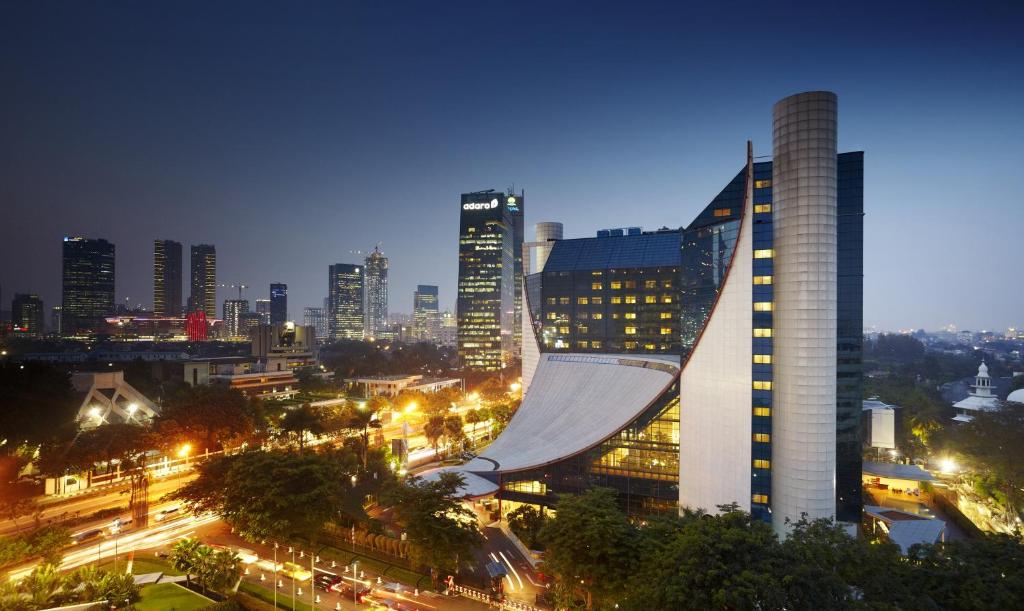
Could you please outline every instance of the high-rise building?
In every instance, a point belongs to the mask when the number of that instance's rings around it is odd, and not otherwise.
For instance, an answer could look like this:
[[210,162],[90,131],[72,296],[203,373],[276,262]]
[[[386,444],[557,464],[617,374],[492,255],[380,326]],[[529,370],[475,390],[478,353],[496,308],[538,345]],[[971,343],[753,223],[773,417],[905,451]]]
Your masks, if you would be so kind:
[[114,313],[115,273],[115,245],[104,239],[91,239],[80,237],[63,237],[63,261],[62,332],[69,335],[83,331],[100,329],[103,325],[105,317]]
[[438,300],[438,287],[431,285],[418,285],[414,293],[413,316],[413,337],[418,341],[438,343],[440,322]]
[[563,225],[559,222],[543,222],[535,224],[535,241],[523,244],[523,274],[528,275],[542,272],[555,241],[563,239]]
[[556,240],[542,272],[527,276],[523,358],[524,399],[512,422],[476,459],[456,468],[473,481],[474,495],[492,490],[502,499],[549,505],[560,495],[598,486],[615,488],[625,509],[636,515],[678,511],[679,506],[708,511],[733,503],[782,533],[803,516],[856,522],[860,515],[858,434],[851,422],[857,412],[862,362],[858,328],[862,315],[863,153],[836,153],[836,95],[826,92],[812,92],[788,97],[774,106],[773,160],[756,162],[749,143],[744,167],[682,231],[604,230],[595,238]]
[[461,203],[457,307],[458,327],[458,349],[460,365],[474,371],[499,371],[511,357],[513,340],[515,255],[513,230],[515,222],[509,213],[506,196],[493,190],[462,194]]
[[191,292],[189,300],[189,311],[203,310],[207,319],[216,319],[216,291],[217,287],[216,280],[216,248],[212,245],[199,244],[191,246]]
[[388,318],[388,260],[375,245],[374,251],[364,260],[365,304],[365,336],[371,338],[379,338],[386,333]]
[[438,336],[438,344],[447,347],[456,347],[458,343],[458,330],[457,317],[450,311],[446,310],[441,315]]
[[154,243],[154,276],[153,311],[156,316],[180,317],[183,313],[182,304],[182,245],[177,241],[157,239]]
[[364,283],[363,268],[358,264],[339,264],[329,265],[329,285],[328,290],[329,298],[329,332],[331,339],[364,340]]
[[328,339],[328,318],[326,309],[321,307],[306,307],[304,310],[303,322],[305,326],[313,328],[318,341],[324,341]]
[[62,306],[58,305],[51,308],[50,333],[60,336],[63,332],[62,323]]
[[510,323],[512,327],[512,358],[521,358],[522,326],[522,305],[524,274],[524,239],[525,193],[521,190],[517,196],[511,188],[505,196],[505,206],[510,222],[513,256],[513,314]]
[[12,301],[11,312],[11,319],[13,331],[16,335],[31,337],[41,337],[44,332],[44,304],[40,297],[34,294],[24,294],[16,293]]
[[233,339],[238,339],[246,337],[241,324],[242,320],[242,315],[249,313],[249,304],[248,300],[242,299],[228,299],[223,302],[223,318],[226,332],[229,337]]
[[260,318],[260,324],[270,324],[271,316],[271,300],[264,298],[257,298],[255,301],[255,312]]
[[288,318],[287,297],[287,285],[283,283],[272,283],[270,286],[270,324],[282,324],[286,322]]

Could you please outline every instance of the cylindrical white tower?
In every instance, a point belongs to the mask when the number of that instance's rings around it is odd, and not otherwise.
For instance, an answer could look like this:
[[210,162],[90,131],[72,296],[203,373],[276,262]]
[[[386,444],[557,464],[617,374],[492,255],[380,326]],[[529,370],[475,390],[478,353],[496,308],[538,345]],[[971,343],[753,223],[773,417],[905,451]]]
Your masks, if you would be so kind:
[[559,222],[540,222],[535,225],[535,237],[536,247],[535,254],[532,258],[535,266],[535,273],[542,270],[553,247],[553,241],[563,239],[563,224]]
[[776,532],[784,533],[786,519],[835,517],[836,419],[837,265],[837,96],[831,92],[810,92],[793,95],[774,104],[773,113],[774,316],[772,447],[772,513]]

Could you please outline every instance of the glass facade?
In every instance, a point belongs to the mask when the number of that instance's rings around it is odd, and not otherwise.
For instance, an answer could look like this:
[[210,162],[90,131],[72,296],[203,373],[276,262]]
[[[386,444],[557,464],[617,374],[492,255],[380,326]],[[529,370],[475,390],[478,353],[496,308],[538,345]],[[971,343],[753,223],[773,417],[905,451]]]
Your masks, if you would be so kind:
[[287,285],[282,283],[271,283],[270,288],[269,319],[271,324],[284,324],[287,320],[288,316],[287,301]]
[[214,245],[191,245],[191,292],[189,300],[189,311],[202,310],[208,320],[216,319],[216,251]]
[[366,294],[365,315],[366,337],[379,337],[387,331],[388,308],[388,259],[375,247],[374,251],[365,260],[365,290]]
[[505,203],[510,223],[512,235],[513,265],[513,306],[512,335],[513,353],[516,358],[521,358],[522,335],[522,295],[524,278],[523,255],[524,240],[525,194],[521,191],[518,195],[510,190],[506,195]]
[[498,371],[504,366],[512,348],[514,312],[514,272],[513,221],[508,212],[506,196],[493,190],[465,194],[461,196],[458,291],[457,300],[457,340],[460,363],[468,369],[478,371]]
[[440,322],[438,292],[438,287],[434,285],[418,285],[414,293],[413,316],[413,336],[420,341],[438,342]]
[[350,264],[335,264],[329,266],[328,309],[328,329],[331,339],[362,340],[364,329],[364,312],[363,308],[364,290],[363,270],[361,266]]
[[770,522],[771,476],[771,462],[772,456],[771,439],[772,427],[771,418],[772,404],[773,308],[758,305],[773,303],[773,266],[774,262],[772,200],[772,162],[753,164],[754,185],[753,194],[752,242],[753,255],[752,318],[754,333],[752,339],[752,418],[751,513],[753,517]]
[[178,242],[170,240],[154,240],[154,293],[153,300],[155,316],[167,316],[178,317],[182,316],[182,245]]
[[114,313],[115,271],[115,245],[103,239],[89,239],[81,237],[64,237],[62,259],[62,332],[68,334],[102,328],[104,317]]

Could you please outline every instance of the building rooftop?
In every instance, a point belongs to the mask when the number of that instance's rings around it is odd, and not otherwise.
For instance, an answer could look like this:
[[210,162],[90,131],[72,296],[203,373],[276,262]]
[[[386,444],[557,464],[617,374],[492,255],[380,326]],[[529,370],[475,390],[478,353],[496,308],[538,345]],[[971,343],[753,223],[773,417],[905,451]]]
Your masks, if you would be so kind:
[[912,465],[893,463],[868,461],[864,461],[862,468],[863,472],[870,475],[895,479],[918,481],[931,481],[935,479],[933,475],[916,465]]
[[632,235],[570,239],[556,241],[544,267],[544,272],[625,268],[666,267],[679,266],[681,262],[681,251],[682,235],[681,231],[661,231]]

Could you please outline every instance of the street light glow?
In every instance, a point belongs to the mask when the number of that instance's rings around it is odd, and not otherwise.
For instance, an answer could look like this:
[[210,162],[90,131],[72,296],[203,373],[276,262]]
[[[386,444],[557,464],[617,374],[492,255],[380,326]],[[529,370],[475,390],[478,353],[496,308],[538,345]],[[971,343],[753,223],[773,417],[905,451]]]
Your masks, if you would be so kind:
[[957,470],[957,465],[953,459],[947,457],[940,462],[940,468],[943,473],[953,473]]
[[408,415],[414,413],[418,407],[416,402],[412,401],[405,407],[404,412],[404,413]]
[[191,450],[191,446],[189,443],[185,443],[179,448],[178,453],[178,457],[184,458],[188,456]]

